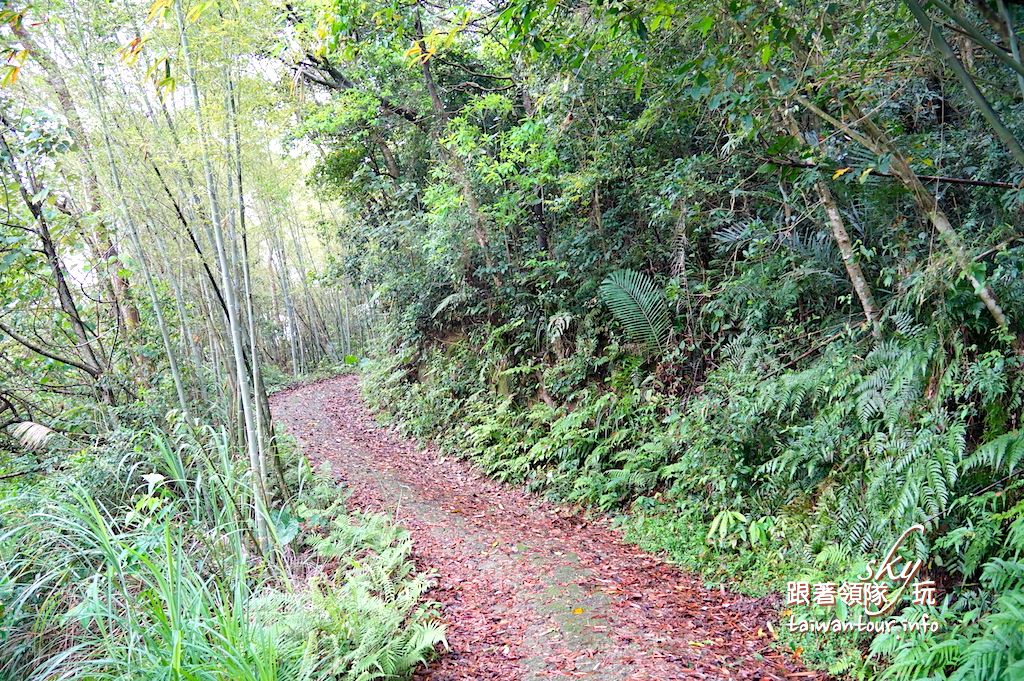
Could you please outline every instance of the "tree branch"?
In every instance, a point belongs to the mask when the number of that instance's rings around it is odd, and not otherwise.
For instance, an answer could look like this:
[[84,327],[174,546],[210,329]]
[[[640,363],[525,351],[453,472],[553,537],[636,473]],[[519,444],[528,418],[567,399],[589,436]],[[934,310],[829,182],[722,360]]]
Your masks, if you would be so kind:
[[39,466],[40,467],[31,468],[26,470],[9,473],[4,474],[0,475],[0,481],[6,480],[42,471],[45,467]]
[[18,334],[0,321],[0,330],[12,339],[28,349],[40,355],[48,358],[79,369],[83,371],[94,378],[99,378],[102,373],[97,369],[82,362],[69,358],[61,356],[38,345]]
[[[1008,182],[944,176],[926,175],[917,175],[920,179],[928,181],[959,185],[987,187],[1010,189],[1018,189],[1018,185]],[[789,160],[789,159],[770,158],[766,160],[771,164],[789,167],[810,169],[818,168],[819,164]],[[899,179],[895,173],[879,171],[875,169],[869,169],[869,175],[874,176]]]

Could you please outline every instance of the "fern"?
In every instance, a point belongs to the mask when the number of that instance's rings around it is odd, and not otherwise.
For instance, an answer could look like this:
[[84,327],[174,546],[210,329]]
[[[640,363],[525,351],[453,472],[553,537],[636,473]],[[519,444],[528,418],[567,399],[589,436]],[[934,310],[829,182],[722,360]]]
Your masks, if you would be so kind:
[[610,274],[602,281],[599,290],[602,300],[610,309],[614,317],[623,327],[632,341],[648,349],[663,352],[667,349],[667,344],[671,323],[668,305],[664,294],[647,275],[631,270],[618,270]]
[[1003,434],[978,448],[963,462],[963,471],[972,471],[979,468],[988,468],[1001,473],[1009,475],[1017,471],[1024,456],[1024,435],[1019,430]]

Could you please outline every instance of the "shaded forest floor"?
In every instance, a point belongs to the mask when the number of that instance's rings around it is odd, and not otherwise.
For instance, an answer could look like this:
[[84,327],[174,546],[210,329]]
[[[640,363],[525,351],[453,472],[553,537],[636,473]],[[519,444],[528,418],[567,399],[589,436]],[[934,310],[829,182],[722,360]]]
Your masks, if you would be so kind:
[[772,602],[704,588],[698,580],[624,542],[605,518],[594,519],[487,478],[462,461],[445,458],[432,447],[424,448],[377,424],[361,397],[357,376],[343,376],[285,390],[272,398],[274,415],[296,438],[314,466],[326,461],[351,495],[350,505],[367,511],[384,511],[410,530],[415,543],[414,556],[419,568],[436,571],[436,585],[429,596],[441,604],[451,649],[416,677],[424,681],[582,679],[598,681],[667,681],[675,679],[820,679],[820,674],[801,670],[797,662],[772,649],[767,623],[779,621]]

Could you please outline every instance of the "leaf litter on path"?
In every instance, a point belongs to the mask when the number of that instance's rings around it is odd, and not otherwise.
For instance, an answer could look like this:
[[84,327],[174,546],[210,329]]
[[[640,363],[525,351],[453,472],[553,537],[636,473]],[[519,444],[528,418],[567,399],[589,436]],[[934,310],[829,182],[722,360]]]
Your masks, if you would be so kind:
[[419,681],[586,679],[592,681],[782,681],[786,679],[825,679],[825,674],[805,671],[795,659],[771,648],[764,631],[778,616],[771,602],[704,588],[700,581],[625,542],[606,519],[590,519],[519,489],[490,480],[466,463],[421,446],[378,424],[361,397],[357,376],[336,377],[283,391],[272,398],[274,416],[295,436],[313,465],[326,461],[351,495],[348,502],[357,509],[386,512],[411,531],[417,567],[437,572],[430,598],[440,603],[451,649],[416,674]]

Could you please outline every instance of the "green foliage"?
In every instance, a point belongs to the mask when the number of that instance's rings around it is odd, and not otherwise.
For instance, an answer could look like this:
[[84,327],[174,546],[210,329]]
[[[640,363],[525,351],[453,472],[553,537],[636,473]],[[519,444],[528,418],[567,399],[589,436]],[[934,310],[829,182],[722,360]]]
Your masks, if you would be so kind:
[[363,681],[404,678],[445,639],[428,606],[420,603],[429,577],[413,572],[408,534],[379,517],[347,514],[330,479],[305,473],[296,507],[308,530],[291,547],[325,568],[317,578],[301,584],[253,559],[248,519],[240,514],[250,490],[221,432],[194,433],[185,427],[174,434],[155,433],[135,466],[117,471],[124,483],[121,494],[101,502],[81,484],[66,479],[64,493],[56,497],[34,488],[3,500],[0,589],[5,607],[0,613],[0,671],[8,679],[125,679],[130,678],[291,679]]
[[629,270],[618,270],[608,275],[602,282],[599,288],[599,293],[603,301],[611,310],[615,318],[624,328],[631,339],[645,348],[665,352],[671,325],[668,307],[664,294],[646,274]]
[[967,590],[954,598],[947,598],[938,610],[926,613],[920,608],[908,609],[901,618],[914,622],[927,614],[944,625],[938,632],[912,638],[887,634],[877,637],[871,644],[872,654],[892,661],[880,678],[888,680],[902,680],[925,678],[959,681],[1007,681],[1018,678],[1024,666],[1024,567],[1017,559],[1022,553],[1021,531],[1024,527],[1019,506],[1006,515],[1016,518],[1007,535],[1007,543],[998,553],[1007,557],[992,558],[980,573],[980,589]]
[[[313,92],[298,106],[285,105],[247,79],[243,90],[267,114],[259,139],[289,119],[295,156],[318,149],[307,184],[331,205],[316,207],[328,266],[289,279],[305,249],[267,239],[274,263],[256,276],[286,297],[296,284],[336,285],[345,308],[334,331],[323,313],[334,297],[264,306],[262,347],[284,368],[267,372],[272,385],[316,370],[305,351],[353,367],[363,338],[377,336],[376,362],[367,372],[367,393],[408,432],[466,457],[499,479],[625,516],[630,537],[720,584],[763,595],[802,575],[834,579],[848,575],[915,522],[928,530],[911,548],[951,595],[938,611],[944,632],[891,638],[779,636],[811,663],[863,678],[1013,678],[1020,666],[1018,569],[1024,292],[1019,155],[1009,137],[1024,127],[1020,90],[1007,42],[1023,18],[1016,2],[923,6],[944,36],[953,23],[975,48],[932,60],[926,23],[900,3],[782,3],[763,0],[564,3],[510,0],[491,14],[474,5],[388,2],[290,3],[282,18],[246,35],[243,10],[195,32],[206,86],[231,69],[225,43],[244,42],[256,55],[279,54]],[[148,518],[165,506],[197,523],[247,530],[228,502],[247,495],[231,456],[205,474],[216,490],[209,501],[175,481],[172,505],[107,460],[122,451],[107,420],[125,419],[124,432],[166,412],[166,386],[154,385],[120,413],[75,390],[83,377],[59,361],[27,350],[6,333],[0,341],[13,370],[0,389],[8,412],[36,386],[51,386],[43,411],[53,413],[53,452],[95,438],[109,447],[69,453],[74,466],[88,469],[97,506]],[[297,520],[322,523],[310,550],[367,563],[357,545],[370,544],[383,572],[344,572],[357,589],[337,612],[323,584],[289,598],[275,592],[265,603],[297,628],[288,645],[315,638],[355,668],[367,660],[381,673],[422,652],[437,632],[398,628],[420,587],[405,580],[404,540],[366,520],[365,535],[319,508],[309,515],[277,509],[272,524],[298,547]],[[66,315],[51,315],[53,293],[43,286],[49,265],[25,230],[35,216],[17,200],[24,173],[4,171],[11,207],[1,237],[0,288],[23,303],[4,323],[73,356],[81,350]],[[52,223],[62,252],[92,262],[79,226],[112,221],[101,211],[75,218],[52,188],[76,181],[68,136],[53,114],[27,112],[9,134],[17,155],[45,184],[30,190]],[[249,149],[243,165],[264,236],[273,237],[293,220],[285,186],[271,180],[298,167],[256,164]],[[114,371],[89,385],[127,401],[131,357],[164,366],[155,324],[146,313],[134,342],[114,347]],[[181,158],[181,168],[167,169],[172,190],[197,184],[187,173],[195,149],[118,135],[117,146],[134,159]],[[168,480],[185,479],[167,447],[158,449]],[[199,119],[226,117],[209,88]],[[116,84],[105,59],[98,59],[86,75]],[[208,387],[201,361],[186,374],[191,388]],[[102,53],[123,32],[117,28],[86,46]],[[151,502],[125,510],[121,488]],[[168,79],[177,56],[148,65]],[[205,309],[182,308],[205,322],[217,301]],[[86,318],[103,320],[101,303],[91,302]],[[50,465],[19,449],[18,463]],[[210,365],[222,359],[211,328]],[[994,323],[992,298],[1010,321]],[[107,134],[133,121],[120,112]],[[267,20],[264,6],[238,5]],[[187,199],[188,219],[204,218]],[[196,132],[174,120],[186,141]]]
[[359,680],[404,678],[440,644],[446,644],[443,628],[432,621],[433,613],[430,607],[421,605],[423,595],[430,583],[425,574],[415,574],[410,558],[411,542],[407,532],[395,527],[383,516],[363,515],[352,518],[336,505],[316,514],[318,524],[326,522],[326,534],[313,535],[308,541],[317,557],[342,566],[330,579],[315,579],[308,590],[295,593],[274,593],[262,596],[255,608],[257,621],[270,628],[278,628],[297,644],[307,646],[306,655],[318,660],[326,677]]
[[[497,479],[522,483],[565,500],[630,511],[625,522],[629,537],[650,550],[664,551],[683,566],[703,574],[708,581],[757,594],[784,590],[786,582],[807,575],[826,582],[855,576],[863,557],[880,553],[909,525],[920,522],[930,529],[930,543],[913,547],[935,570],[968,580],[999,555],[1013,514],[1006,505],[1016,492],[977,494],[977,489],[1018,472],[1020,435],[1011,430],[968,452],[972,416],[1018,400],[1005,371],[1019,360],[1004,354],[1000,363],[974,363],[972,349],[911,324],[903,333],[864,351],[862,342],[844,332],[799,367],[786,366],[783,344],[758,333],[745,334],[720,352],[721,365],[706,375],[699,392],[680,403],[634,358],[612,345],[590,362],[585,377],[606,372],[603,387],[586,377],[565,394],[565,406],[537,396],[555,393],[555,381],[583,355],[566,358],[540,375],[533,364],[509,366],[521,346],[494,342],[510,332],[500,327],[425,353],[417,382],[395,367],[403,358],[380,359],[366,378],[367,395],[412,433],[474,460]],[[868,661],[858,651],[869,643],[863,635],[824,639],[784,632],[781,641],[835,672],[870,677],[891,662],[900,669],[900,651],[880,647]],[[980,588],[964,590],[960,605],[997,629],[973,628],[962,633],[965,648],[1003,631],[1016,606],[1011,596],[1004,615],[993,579],[983,578]],[[1016,663],[1013,651],[994,663],[1000,671]],[[920,632],[903,638],[919,646],[930,635]],[[969,667],[965,656],[937,668]]]
[[[928,530],[910,549],[951,595],[940,613],[946,634],[910,634],[899,640],[780,634],[778,645],[801,650],[806,662],[860,679],[886,673],[896,678],[1012,678],[1021,659],[1012,625],[1020,586],[1009,577],[1019,476],[1024,252],[1019,239],[1020,170],[1006,140],[1023,122],[1018,83],[1005,49],[971,51],[968,69],[982,93],[948,70],[961,62],[928,60],[929,37],[903,4],[730,2],[564,3],[511,0],[496,15],[467,20],[466,7],[343,4],[320,18],[328,36],[319,47],[356,83],[309,113],[299,133],[331,147],[312,179],[326,194],[342,196],[351,217],[338,231],[353,255],[344,272],[379,293],[379,348],[365,378],[368,398],[409,433],[467,458],[498,479],[623,515],[629,537],[721,585],[765,595],[802,576],[833,581],[852,575],[914,522]],[[941,3],[927,8],[943,32],[951,21],[983,46],[1016,32],[1022,13],[1012,2],[1005,17],[984,3],[963,3],[951,14]],[[987,286],[1010,322],[999,330],[982,295]],[[397,155],[398,179],[382,171],[382,140]],[[937,232],[936,208],[948,219],[949,230]],[[957,180],[911,181],[910,173]]]

